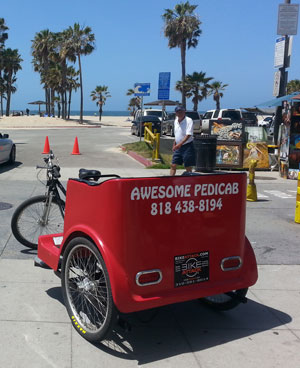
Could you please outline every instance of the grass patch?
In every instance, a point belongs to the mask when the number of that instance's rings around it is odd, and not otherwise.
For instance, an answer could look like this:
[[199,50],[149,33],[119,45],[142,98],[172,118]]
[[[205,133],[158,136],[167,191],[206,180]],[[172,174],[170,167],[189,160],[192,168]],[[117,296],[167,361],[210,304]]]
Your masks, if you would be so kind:
[[[160,140],[160,158],[161,162],[155,163],[153,161],[153,165],[146,167],[149,169],[170,169],[172,158],[172,149],[173,141],[169,140]],[[152,160],[152,149],[151,145],[143,141],[139,142],[129,143],[123,144],[127,151],[131,151],[135,152],[143,157]],[[184,169],[184,166],[177,166],[178,169]]]
[[140,142],[128,143],[122,145],[126,148],[127,151],[131,151],[135,152],[143,157],[150,159],[152,158],[152,150],[151,146],[147,143],[143,141]]

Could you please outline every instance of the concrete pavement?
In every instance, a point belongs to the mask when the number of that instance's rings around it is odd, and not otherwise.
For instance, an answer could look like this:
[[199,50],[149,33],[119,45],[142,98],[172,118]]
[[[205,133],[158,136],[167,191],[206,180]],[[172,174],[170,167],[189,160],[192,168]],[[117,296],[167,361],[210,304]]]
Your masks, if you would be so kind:
[[[33,258],[37,252],[28,250],[12,238],[9,224],[13,208],[0,212],[0,320],[2,331],[0,335],[0,368],[58,367],[75,368],[84,365],[90,367],[130,367],[143,366],[159,368],[183,366],[207,368],[241,367],[250,368],[260,366],[264,368],[283,367],[300,368],[300,265],[259,265],[259,280],[248,292],[248,303],[227,312],[215,312],[195,301],[163,307],[158,310],[134,314],[128,317],[133,330],[126,332],[119,327],[106,341],[95,345],[89,343],[79,336],[72,326],[63,303],[59,278],[50,270],[33,267]],[[27,166],[1,172],[1,185],[0,190],[1,200],[16,204],[21,198],[36,194],[40,190],[34,174],[35,168]],[[123,177],[168,175],[168,170],[146,170],[140,163],[131,166],[113,169],[103,168],[103,173],[113,172]],[[272,180],[282,184],[287,181],[278,177],[278,172],[256,172],[256,182],[258,187]],[[62,166],[63,181],[78,172],[78,168]],[[13,240],[20,253],[20,258],[11,258],[10,250]],[[14,186],[13,196],[7,197],[10,185]],[[26,254],[27,259],[21,259]]]
[[[261,366],[265,368],[281,367],[285,365],[291,368],[299,368],[300,356],[300,265],[259,265],[259,281],[248,292],[248,303],[227,312],[215,312],[195,301],[168,306],[155,311],[149,311],[128,316],[132,329],[129,333],[119,328],[108,340],[96,345],[92,345],[79,336],[72,327],[63,303],[59,278],[50,270],[33,267],[33,259],[9,259],[9,240],[1,250],[0,265],[0,318],[2,331],[0,335],[1,367],[63,367],[74,368],[86,365],[93,367],[134,367],[138,366],[161,367],[185,366],[206,368],[243,367],[247,368]],[[139,164],[141,168],[131,169],[131,176],[154,176],[167,174],[165,170],[146,170]],[[257,174],[259,184],[276,177],[278,173],[265,172]],[[7,221],[7,226],[0,228],[2,236],[11,237]],[[22,177],[27,175],[24,171],[13,175],[17,184]],[[116,172],[122,176],[130,176],[128,169],[123,168]],[[75,172],[73,168],[62,171],[66,176]],[[26,248],[19,244],[20,252],[27,252]],[[29,251],[33,258],[37,252]],[[12,173],[3,173],[4,176]]]
[[145,312],[136,314],[129,317],[132,329],[129,333],[119,328],[105,341],[96,345],[88,343],[72,328],[63,303],[59,280],[52,271],[34,267],[32,260],[12,260],[0,258],[0,317],[2,333],[0,334],[1,366],[11,368],[28,367],[32,368],[53,367],[79,368],[85,365],[89,367],[134,367],[138,366],[157,367],[172,367],[183,366],[207,368],[241,367],[252,368],[259,366],[266,368],[282,367],[299,368],[300,356],[300,297],[299,288],[300,266],[259,266],[259,282],[249,290],[247,303],[227,312],[215,312],[195,301],[164,307],[155,312]]

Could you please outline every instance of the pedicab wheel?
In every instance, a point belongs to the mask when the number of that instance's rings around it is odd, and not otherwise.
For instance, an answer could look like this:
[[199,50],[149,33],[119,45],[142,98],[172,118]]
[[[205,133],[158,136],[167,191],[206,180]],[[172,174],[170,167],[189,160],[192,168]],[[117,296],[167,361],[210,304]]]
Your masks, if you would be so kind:
[[67,310],[73,325],[77,332],[87,340],[93,342],[102,340],[113,328],[117,318],[117,312],[113,301],[108,272],[103,259],[99,251],[93,243],[85,238],[79,237],[71,240],[67,247],[63,256],[62,267],[62,290],[65,303]]
[[216,310],[222,311],[229,310],[235,307],[241,303],[245,303],[247,300],[245,297],[247,293],[248,289],[249,288],[244,288],[246,289],[241,289],[228,292],[227,293],[214,295],[203,298],[200,299],[201,302],[211,307]]

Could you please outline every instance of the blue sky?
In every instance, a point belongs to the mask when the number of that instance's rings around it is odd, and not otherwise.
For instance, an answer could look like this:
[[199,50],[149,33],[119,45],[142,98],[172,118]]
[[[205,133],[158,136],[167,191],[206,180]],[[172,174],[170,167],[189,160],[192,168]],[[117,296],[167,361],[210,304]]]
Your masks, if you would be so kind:
[[[90,55],[83,58],[84,110],[97,110],[96,104],[90,100],[90,92],[98,85],[107,85],[112,96],[105,105],[104,110],[127,110],[129,97],[125,95],[128,88],[133,88],[134,83],[139,82],[151,83],[151,96],[143,98],[145,103],[157,99],[158,78],[159,72],[171,72],[171,83],[170,98],[177,100],[181,98],[174,88],[175,84],[181,77],[180,52],[178,48],[168,49],[168,42],[163,33],[163,21],[161,16],[166,8],[173,8],[180,1],[164,0],[50,0],[16,0],[1,2],[1,15],[9,28],[9,37],[5,47],[17,48],[23,59],[22,70],[17,75],[17,91],[12,97],[11,109],[26,109],[28,102],[39,99],[44,99],[44,92],[40,85],[39,75],[32,70],[31,41],[34,37],[35,33],[47,28],[54,32],[62,31],[76,22],[92,28],[96,39],[96,50]],[[188,50],[186,60],[187,73],[204,71],[206,75],[229,85],[221,101],[221,107],[228,108],[249,107],[272,98],[274,71],[274,53],[277,24],[278,5],[285,0],[190,0],[191,4],[199,5],[196,11],[200,18],[202,33],[197,48]],[[294,36],[289,80],[300,79],[300,52],[299,35]],[[215,108],[214,100],[210,97],[199,105],[199,111]],[[79,92],[73,98],[72,110],[79,110]],[[193,105],[188,101],[188,108]]]

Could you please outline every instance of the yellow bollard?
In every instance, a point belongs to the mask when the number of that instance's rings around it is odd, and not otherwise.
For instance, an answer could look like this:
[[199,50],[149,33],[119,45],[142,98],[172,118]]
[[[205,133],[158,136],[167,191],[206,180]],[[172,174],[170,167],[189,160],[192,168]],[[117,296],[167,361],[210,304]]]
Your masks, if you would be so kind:
[[300,223],[300,172],[299,170],[298,179],[297,190],[296,201],[295,218],[295,222],[298,223]]
[[249,167],[249,183],[247,187],[247,201],[257,201],[257,193],[256,186],[254,182],[255,176],[255,167],[257,166],[258,160],[251,160]]

